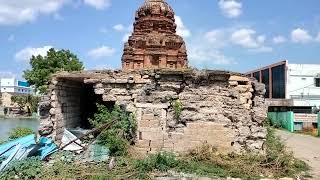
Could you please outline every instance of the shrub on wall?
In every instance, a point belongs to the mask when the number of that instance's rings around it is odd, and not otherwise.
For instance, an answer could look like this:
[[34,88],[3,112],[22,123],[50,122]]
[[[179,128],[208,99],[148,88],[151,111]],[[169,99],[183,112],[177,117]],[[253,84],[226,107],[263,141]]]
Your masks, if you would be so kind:
[[176,100],[171,103],[174,111],[174,116],[176,120],[180,120],[180,118],[182,111],[183,106],[181,102],[178,100]]
[[104,130],[98,137],[98,143],[99,143],[108,147],[112,154],[117,156],[126,154],[128,145],[132,143],[135,137],[136,128],[137,128],[135,120],[134,115],[126,112],[116,105],[112,110],[108,110],[104,105],[97,104],[98,110],[94,115],[93,119],[89,119],[89,122],[95,127],[100,127],[104,124],[113,122],[115,119],[115,121],[111,128]]

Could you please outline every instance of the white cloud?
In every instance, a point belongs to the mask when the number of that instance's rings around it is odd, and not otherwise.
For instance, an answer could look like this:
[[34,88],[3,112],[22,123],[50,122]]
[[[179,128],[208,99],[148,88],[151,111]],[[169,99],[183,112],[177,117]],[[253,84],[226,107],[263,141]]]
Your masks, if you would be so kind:
[[188,55],[189,53],[189,59],[191,64],[199,65],[204,64],[224,65],[228,65],[235,64],[237,63],[233,60],[233,58],[226,57],[223,53],[218,50],[214,48],[210,48],[210,46],[206,46],[201,45],[197,46],[194,46],[189,48]]
[[70,0],[0,0],[0,25],[11,25],[22,24],[27,22],[31,22],[35,20],[41,15],[48,15],[53,14],[59,11],[63,5],[67,3]]
[[15,74],[9,71],[0,71],[0,78],[14,78],[17,76]]
[[218,4],[224,15],[229,18],[234,18],[239,17],[242,13],[242,3],[239,2],[235,0],[220,0]]
[[108,64],[100,64],[102,65],[97,65],[92,69],[95,70],[112,70],[117,69],[113,66]]
[[291,38],[293,42],[298,43],[307,43],[311,41],[312,41],[312,37],[307,30],[301,29],[302,28],[298,28],[294,30],[291,33]]
[[99,29],[99,32],[102,33],[108,33],[108,29],[104,27],[103,27]]
[[56,12],[53,16],[54,19],[58,21],[60,21],[64,20],[64,19],[61,14],[57,13]]
[[19,61],[23,61],[28,62],[32,56],[39,56],[37,55],[46,56],[48,51],[48,50],[52,48],[54,46],[46,46],[42,47],[36,48],[31,47],[27,47],[21,50],[15,54],[15,59]]
[[261,47],[253,49],[249,49],[248,51],[250,52],[257,53],[263,53],[272,52],[273,50],[273,48],[265,46],[261,46]]
[[107,8],[111,6],[111,0],[84,0],[84,3],[97,9],[98,10],[102,10]]
[[102,46],[91,50],[88,52],[88,56],[94,59],[99,59],[105,57],[114,55],[114,54],[116,50],[114,48],[106,46]]
[[267,47],[265,44],[266,39],[265,35],[260,35],[256,37],[256,31],[252,29],[244,28],[243,28],[233,32],[231,36],[231,42],[234,44],[239,45],[243,47],[248,49],[251,52],[271,52],[273,49],[271,47]]
[[240,45],[247,48],[255,48],[259,47],[258,41],[252,37],[257,33],[254,30],[250,29],[242,29],[235,31],[231,36],[231,41],[235,44]]
[[316,38],[316,41],[320,42],[320,32],[319,32]]
[[132,33],[127,33],[123,36],[122,41],[123,42],[127,42],[131,34]]
[[8,38],[8,42],[14,42],[15,40],[15,35],[11,34]]
[[113,26],[113,29],[120,32],[124,31],[126,28],[125,29],[124,25],[120,24],[116,24],[118,25]]
[[219,29],[215,29],[205,33],[197,34],[193,39],[192,37],[192,42],[188,43],[187,44],[188,51],[188,59],[189,57],[190,64],[195,65],[207,66],[207,65],[211,66],[212,65],[227,65],[236,64],[236,63],[233,58],[225,56],[221,50],[219,49],[227,45],[226,37],[225,37],[227,34],[227,30]]
[[284,37],[282,36],[277,36],[272,39],[273,43],[278,44],[284,43],[288,40]]
[[205,33],[204,37],[206,41],[208,41],[211,45],[212,46],[217,47],[221,47],[225,46],[227,42],[226,39],[226,32],[223,30],[219,29],[216,29],[209,31]]
[[132,32],[133,32],[134,28],[133,24],[132,24],[127,27],[127,31]]
[[131,25],[127,27],[126,27],[121,24],[120,23],[118,27],[116,27],[114,26],[113,28],[119,31],[124,32],[125,32],[125,33],[122,38],[122,42],[127,42],[133,31],[133,25]]
[[190,30],[186,28],[180,16],[175,16],[175,22],[177,26],[177,34],[185,38],[190,37],[191,35],[191,34]]
[[262,44],[265,43],[266,39],[267,38],[263,35],[261,35],[257,37],[257,42],[258,44]]

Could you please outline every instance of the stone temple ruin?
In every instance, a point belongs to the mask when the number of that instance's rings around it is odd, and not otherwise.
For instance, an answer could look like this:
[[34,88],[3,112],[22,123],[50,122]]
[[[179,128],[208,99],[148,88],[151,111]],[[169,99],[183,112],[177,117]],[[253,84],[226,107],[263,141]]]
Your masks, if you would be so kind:
[[[143,154],[165,151],[181,153],[200,146],[205,143],[212,145],[219,151],[223,153],[249,151],[263,152],[266,138],[266,130],[263,126],[267,110],[264,101],[265,86],[241,74],[223,71],[201,71],[187,68],[187,54],[185,44],[182,38],[175,34],[176,26],[174,22],[174,13],[171,7],[163,0],[146,0],[143,6],[137,11],[133,34],[125,45],[122,60],[123,70],[71,72],[61,72],[54,75],[49,88],[49,96],[43,100],[40,107],[41,123],[39,130],[40,135],[50,137],[59,145],[65,128],[91,128],[88,119],[97,111],[96,103],[102,104],[111,109],[116,104],[129,113],[133,113],[136,119],[138,127],[136,134],[134,149]],[[176,118],[173,102],[178,100],[182,105],[180,118]]]
[[[64,128],[89,127],[88,119],[95,111],[95,104],[100,103],[110,107],[117,104],[128,112],[134,113],[138,126],[134,149],[143,154],[160,151],[183,152],[207,143],[215,147],[221,152],[237,152],[250,150],[262,152],[266,136],[266,129],[262,126],[266,116],[266,108],[263,97],[265,89],[263,85],[242,75],[225,71],[171,70],[159,70],[123,71],[93,71],[66,73],[62,72],[55,75],[50,86],[49,98],[45,99],[42,103],[40,135],[51,137],[59,144],[61,140]],[[179,120],[175,119],[172,104],[173,100],[179,100],[182,104],[182,112]]]
[[134,29],[132,34],[124,46],[124,52],[122,58],[122,70],[151,68],[163,68],[178,69],[185,68],[188,66],[186,45],[183,38],[176,34],[176,27],[174,13],[173,9],[163,0],[147,0],[137,11],[135,17],[135,21],[133,25]]

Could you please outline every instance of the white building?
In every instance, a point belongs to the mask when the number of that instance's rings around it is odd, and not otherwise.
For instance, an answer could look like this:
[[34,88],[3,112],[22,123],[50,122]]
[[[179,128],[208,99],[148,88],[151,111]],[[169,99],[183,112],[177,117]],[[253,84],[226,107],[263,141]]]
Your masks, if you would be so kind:
[[287,77],[286,99],[292,99],[293,101],[293,105],[296,106],[315,106],[319,107],[320,105],[320,64],[288,64]]
[[14,78],[2,78],[0,81],[0,87],[1,93],[21,94],[33,94],[34,92],[33,88],[26,82],[24,81],[20,81]]
[[295,112],[311,112],[311,109],[315,106],[320,107],[320,64],[291,64],[286,60],[271,65],[254,70],[245,74],[255,78],[260,82],[266,84],[266,94],[265,96],[269,103],[270,107],[282,107],[286,108]]

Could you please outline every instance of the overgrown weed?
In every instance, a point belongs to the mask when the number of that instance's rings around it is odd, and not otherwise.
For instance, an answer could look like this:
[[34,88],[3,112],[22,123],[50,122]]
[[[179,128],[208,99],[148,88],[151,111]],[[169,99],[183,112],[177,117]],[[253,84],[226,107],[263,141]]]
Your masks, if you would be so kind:
[[97,104],[98,111],[94,114],[94,118],[89,120],[91,125],[98,128],[107,123],[111,123],[115,121],[112,126],[108,129],[103,130],[98,137],[98,143],[105,146],[109,148],[111,155],[116,156],[123,156],[127,154],[129,145],[133,143],[132,139],[135,139],[135,134],[137,126],[135,119],[133,114],[128,113],[123,110],[117,105],[111,110],[109,110],[103,105]]
[[7,170],[0,174],[0,179],[6,180],[13,179],[21,179],[25,180],[34,179],[40,178],[43,174],[43,165],[42,161],[38,158],[34,157],[30,157],[22,161],[16,161],[12,162],[10,166]]
[[18,127],[14,129],[9,133],[9,140],[14,140],[19,138],[24,137],[31,134],[34,134],[34,131],[32,129],[28,128],[20,127]]

